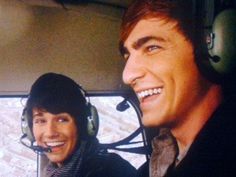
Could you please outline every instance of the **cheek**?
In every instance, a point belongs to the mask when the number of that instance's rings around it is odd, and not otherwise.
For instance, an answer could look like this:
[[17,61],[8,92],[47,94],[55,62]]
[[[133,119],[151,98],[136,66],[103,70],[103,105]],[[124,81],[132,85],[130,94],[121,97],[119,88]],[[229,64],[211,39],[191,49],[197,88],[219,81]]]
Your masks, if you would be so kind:
[[176,82],[181,88],[186,90],[187,88],[188,92],[189,92],[194,89],[195,85],[198,83],[199,77],[200,75],[197,67],[195,63],[191,62],[190,62],[186,64],[179,65],[179,67],[176,67],[175,71],[175,75],[172,77],[175,77]]
[[35,139],[38,144],[40,143],[41,136],[42,134],[40,130],[36,128],[33,128],[32,131],[33,135]]
[[68,135],[73,144],[75,144],[77,142],[77,138],[79,137],[77,129],[77,128],[78,127],[72,126],[69,128],[67,129],[71,131],[67,133],[69,134]]
[[38,132],[36,128],[33,127],[32,130],[32,132],[35,138],[38,136]]
[[74,145],[75,143],[76,145],[77,139],[78,137],[77,132],[74,132],[70,134],[70,138]]

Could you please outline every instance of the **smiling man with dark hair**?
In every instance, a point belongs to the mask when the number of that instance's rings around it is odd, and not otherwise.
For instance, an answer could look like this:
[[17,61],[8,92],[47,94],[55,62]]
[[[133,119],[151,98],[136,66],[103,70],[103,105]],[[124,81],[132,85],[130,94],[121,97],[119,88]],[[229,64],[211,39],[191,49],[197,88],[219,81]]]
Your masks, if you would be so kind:
[[101,147],[96,137],[98,129],[96,108],[85,98],[85,91],[73,80],[65,75],[53,73],[46,73],[39,77],[32,86],[27,103],[22,116],[25,122],[28,122],[29,131],[24,132],[23,137],[31,137],[32,145],[28,147],[34,150],[43,152],[49,160],[43,172],[43,176],[48,177],[123,177],[127,175],[130,177],[135,177],[136,173],[136,169],[128,162],[115,153],[108,153],[107,150]]

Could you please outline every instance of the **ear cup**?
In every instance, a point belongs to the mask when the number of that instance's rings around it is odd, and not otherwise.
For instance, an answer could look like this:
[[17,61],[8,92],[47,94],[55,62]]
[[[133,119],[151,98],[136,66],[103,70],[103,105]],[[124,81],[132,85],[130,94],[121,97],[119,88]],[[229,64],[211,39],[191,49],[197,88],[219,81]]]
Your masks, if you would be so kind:
[[236,68],[236,10],[225,10],[215,17],[213,25],[212,32],[208,37],[207,43],[210,56],[210,63],[216,72],[223,76],[224,76],[233,72]]
[[26,108],[24,108],[21,118],[21,126],[22,132],[24,137],[27,138],[32,144],[35,140],[35,139],[32,132],[30,128],[29,121],[29,117],[28,117],[26,112]]
[[97,135],[99,127],[99,120],[98,113],[96,107],[92,105],[89,102],[89,110],[90,112],[88,117],[87,118],[87,132],[88,136],[93,137],[95,137]]

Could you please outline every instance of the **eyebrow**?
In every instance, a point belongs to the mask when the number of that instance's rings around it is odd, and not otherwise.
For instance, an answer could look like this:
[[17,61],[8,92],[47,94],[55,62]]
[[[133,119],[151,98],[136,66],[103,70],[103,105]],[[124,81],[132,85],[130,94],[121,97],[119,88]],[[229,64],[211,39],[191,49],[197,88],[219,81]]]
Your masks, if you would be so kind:
[[34,114],[33,114],[32,118],[33,116],[33,118],[38,116],[42,116],[43,115],[42,112],[38,112]]
[[152,40],[161,41],[161,42],[165,41],[163,38],[154,36],[147,36],[143,37],[139,39],[135,42],[132,44],[132,47],[137,50],[137,49],[141,48],[144,44]]
[[[161,37],[151,36],[146,36],[141,38],[140,38],[132,44],[132,48],[136,49],[136,50],[140,49],[143,45],[152,40],[154,40],[162,42],[166,41],[165,39]],[[129,52],[127,48],[128,47],[126,47],[123,45],[120,50],[120,51],[122,55],[127,54],[129,54]]]

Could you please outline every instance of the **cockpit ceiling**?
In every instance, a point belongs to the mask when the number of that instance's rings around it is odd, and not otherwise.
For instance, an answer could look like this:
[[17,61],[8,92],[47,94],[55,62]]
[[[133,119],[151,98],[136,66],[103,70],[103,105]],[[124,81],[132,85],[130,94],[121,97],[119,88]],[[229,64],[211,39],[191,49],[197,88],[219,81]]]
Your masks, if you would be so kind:
[[122,60],[118,50],[119,30],[123,9],[105,5],[88,3],[84,5],[78,5],[75,10],[66,10],[62,8],[52,8],[47,6],[30,5],[22,1],[40,2],[46,2],[46,0],[0,0],[1,17],[0,26],[1,39],[0,48],[1,57],[0,74],[0,95],[6,95],[27,94],[33,82],[42,74],[48,72],[55,72],[67,75],[75,80],[83,86],[86,90],[102,92],[107,91],[118,91],[127,90],[122,81],[122,72],[124,65],[124,61]]
[[59,0],[56,2],[57,1],[55,0],[20,0],[26,3],[27,3],[34,5],[49,6],[60,6],[60,4],[58,2],[61,2],[66,5],[72,4],[76,6],[77,5],[82,3],[80,2],[88,3],[86,2],[93,3],[102,4],[107,5],[119,7],[124,8],[128,6],[128,4],[133,0]]

